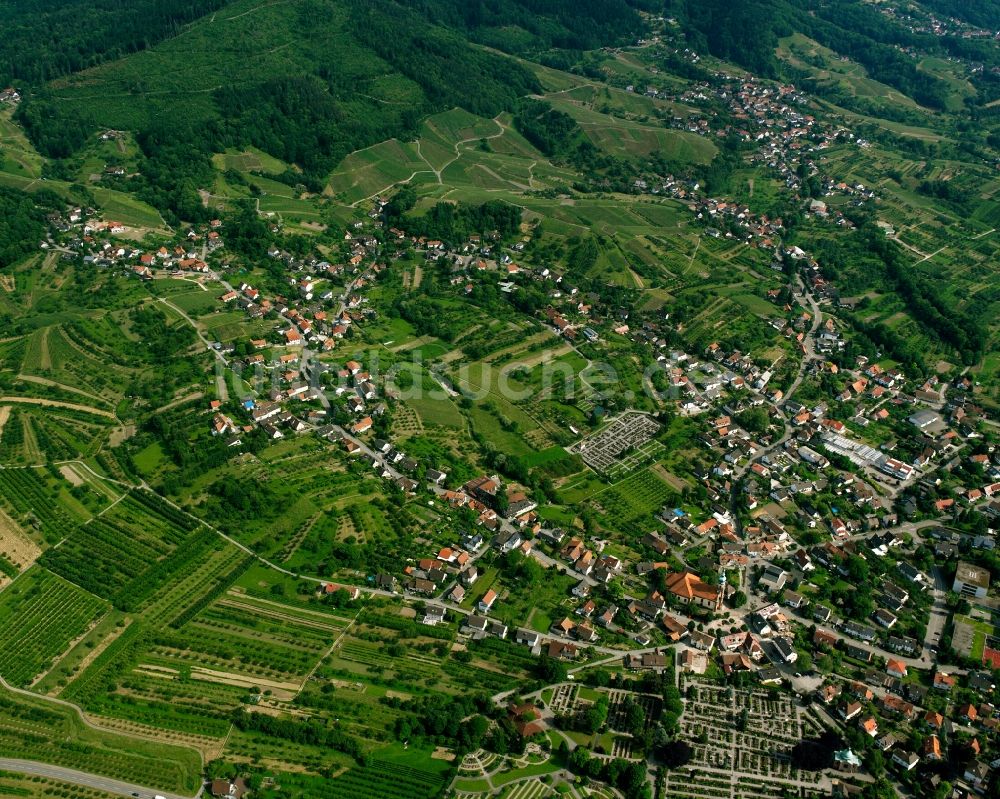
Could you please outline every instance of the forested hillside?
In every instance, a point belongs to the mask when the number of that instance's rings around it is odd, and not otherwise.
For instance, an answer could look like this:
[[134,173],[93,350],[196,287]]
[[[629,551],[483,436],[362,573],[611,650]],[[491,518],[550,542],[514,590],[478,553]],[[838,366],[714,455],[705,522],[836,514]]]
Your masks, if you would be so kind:
[[0,84],[5,85],[12,82],[38,84],[144,49],[179,33],[185,24],[224,6],[228,0],[60,0],[56,3],[45,0],[0,0],[0,17],[3,28],[0,38]]
[[[779,39],[794,32],[802,33],[834,51],[864,66],[871,77],[896,89],[926,107],[938,110],[944,108],[948,87],[943,80],[919,69],[917,62],[905,53],[903,48],[919,48],[956,56],[977,58],[992,64],[996,58],[995,50],[973,40],[915,33],[881,13],[873,6],[849,0],[824,0],[818,3],[807,0],[757,0],[736,4],[721,0],[667,0],[668,13],[676,15],[694,48],[734,62],[757,74],[775,77],[782,68],[774,54]],[[1000,5],[990,0],[973,4],[967,18],[1000,25]],[[957,3],[941,0],[935,4],[944,13],[956,13]],[[753,29],[752,38],[745,34]]]
[[[44,213],[36,204],[39,198],[33,198],[23,193],[0,186],[0,268],[10,265],[29,253],[35,251],[45,232]],[[49,199],[41,197],[42,202]]]
[[[426,115],[457,106],[486,117],[514,110],[519,98],[539,89],[533,74],[512,59],[469,42],[470,37],[516,52],[538,52],[560,47],[587,48],[626,40],[639,30],[639,14],[624,0],[570,4],[563,0],[506,0],[500,3],[461,3],[450,0],[375,0],[362,4],[336,0],[305,0],[269,5],[237,0],[155,47],[35,89],[20,108],[19,119],[42,154],[68,159],[102,127],[136,131],[144,160],[132,190],[173,217],[198,218],[202,213],[195,187],[206,182],[210,152],[252,145],[301,168],[301,182],[316,187],[346,153],[394,137],[411,138]],[[57,72],[75,48],[66,46],[37,68]],[[89,43],[81,41],[78,50],[91,51]]]
[[642,27],[637,9],[658,13],[663,9],[661,0],[399,0],[400,4],[410,7],[434,23],[465,32],[476,40],[508,52],[529,53],[551,48],[578,50],[592,49],[637,34]]

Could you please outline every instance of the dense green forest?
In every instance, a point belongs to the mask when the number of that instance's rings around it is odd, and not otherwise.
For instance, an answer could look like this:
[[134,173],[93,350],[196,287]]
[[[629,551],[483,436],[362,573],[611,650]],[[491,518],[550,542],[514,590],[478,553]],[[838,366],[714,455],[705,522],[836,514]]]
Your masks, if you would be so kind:
[[572,117],[564,112],[553,109],[549,103],[538,100],[526,100],[520,105],[514,120],[515,125],[521,134],[544,154],[559,161],[573,161],[578,159],[583,151],[593,148],[580,127]]
[[424,214],[409,214],[416,202],[416,194],[412,187],[407,185],[401,187],[385,210],[388,223],[396,226],[411,234],[440,240],[450,244],[460,244],[473,234],[488,235],[495,232],[502,239],[507,239],[518,231],[521,218],[521,209],[501,200],[493,200],[477,205],[464,203],[438,202]]
[[578,50],[592,49],[637,35],[641,28],[641,21],[636,9],[659,12],[663,4],[657,0],[398,0],[435,23],[467,33],[473,39],[505,51],[518,53],[535,52],[551,48]]
[[39,241],[45,237],[45,215],[32,197],[16,190],[0,186],[0,268],[8,266],[30,253],[37,251]]
[[0,17],[3,21],[3,29],[0,33],[0,86],[15,82],[34,85],[138,51],[179,33],[185,24],[224,6],[229,0],[58,0],[0,0]]

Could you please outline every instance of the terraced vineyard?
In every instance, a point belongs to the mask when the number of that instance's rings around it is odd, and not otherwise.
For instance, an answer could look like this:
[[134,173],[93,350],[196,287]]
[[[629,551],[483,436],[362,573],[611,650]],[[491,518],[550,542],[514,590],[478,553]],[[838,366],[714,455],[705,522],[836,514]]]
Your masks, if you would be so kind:
[[333,788],[337,795],[349,799],[377,796],[387,799],[429,799],[438,795],[443,783],[439,774],[425,770],[373,759],[371,765],[364,769],[353,769],[333,781]]
[[[138,589],[142,590],[142,579],[147,571],[173,551],[196,524],[168,506],[154,505],[143,492],[133,492],[125,497],[106,513],[79,526],[59,547],[48,551],[42,559],[47,567],[66,577],[74,576],[85,588],[109,600],[135,581]],[[165,515],[164,506],[169,514]]]
[[[383,799],[430,799],[439,795],[445,784],[448,764],[441,761],[427,760],[429,767],[420,768],[405,764],[392,762],[375,757],[365,768],[351,768],[329,782],[305,775],[284,775],[281,787],[300,799],[328,799],[331,795],[341,799],[369,799],[374,796]],[[262,793],[265,798],[278,795],[266,790]],[[415,760],[420,753],[415,753],[409,760]],[[437,772],[431,769],[439,765]]]
[[132,586],[126,595],[119,594],[115,601],[141,610],[144,618],[153,625],[172,624],[186,616],[195,605],[201,604],[216,584],[246,559],[245,553],[226,543],[214,533],[204,528],[189,536],[169,557],[149,569],[138,584]]
[[48,541],[55,543],[70,535],[76,528],[83,517],[74,517],[67,509],[64,503],[54,501],[58,496],[51,483],[45,480],[44,471],[35,469],[0,468],[0,499],[9,509],[12,516],[26,527],[39,529]]
[[106,603],[46,570],[35,566],[0,594],[0,674],[10,683],[20,686],[29,684],[39,673],[48,669],[53,659],[62,653],[73,639],[85,631],[88,625],[109,608]]

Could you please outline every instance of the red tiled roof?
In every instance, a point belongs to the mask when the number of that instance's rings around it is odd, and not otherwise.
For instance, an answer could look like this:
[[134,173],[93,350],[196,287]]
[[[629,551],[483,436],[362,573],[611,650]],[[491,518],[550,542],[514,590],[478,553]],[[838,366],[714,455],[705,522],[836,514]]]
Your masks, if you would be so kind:
[[666,582],[666,588],[675,595],[688,599],[696,598],[713,601],[717,599],[718,591],[716,587],[704,582],[691,572],[684,571],[670,575]]

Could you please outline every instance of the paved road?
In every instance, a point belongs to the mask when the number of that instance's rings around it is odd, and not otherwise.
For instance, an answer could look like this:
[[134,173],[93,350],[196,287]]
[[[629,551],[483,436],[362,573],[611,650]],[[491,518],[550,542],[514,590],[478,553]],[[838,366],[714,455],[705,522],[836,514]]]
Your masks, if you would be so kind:
[[804,338],[805,353],[799,365],[796,377],[779,402],[770,404],[784,428],[782,435],[770,444],[756,452],[746,464],[734,470],[731,477],[730,512],[738,536],[743,537],[743,523],[739,506],[739,498],[742,493],[743,479],[752,466],[766,456],[782,447],[793,436],[794,430],[786,417],[783,407],[804,379],[808,365],[813,361],[819,359],[814,348],[814,337],[823,319],[821,310],[813,298],[805,292],[801,279],[797,279],[800,294],[795,297],[802,303],[808,303],[812,311],[812,326]]
[[[143,799],[151,799],[155,796],[162,796],[168,799],[191,799],[190,796],[166,792],[80,771],[27,760],[0,758],[0,770],[55,779],[122,796],[137,796]],[[196,796],[200,796],[202,792],[200,789]]]
[[812,296],[806,293],[804,285],[800,277],[796,277],[797,283],[800,293],[796,298],[809,304],[812,314],[812,325],[805,337],[803,343],[805,351],[797,375],[784,395],[780,404],[784,405],[799,386],[804,378],[807,366],[811,361],[821,359],[815,352],[815,335],[818,330],[823,319],[822,313],[818,305]]

